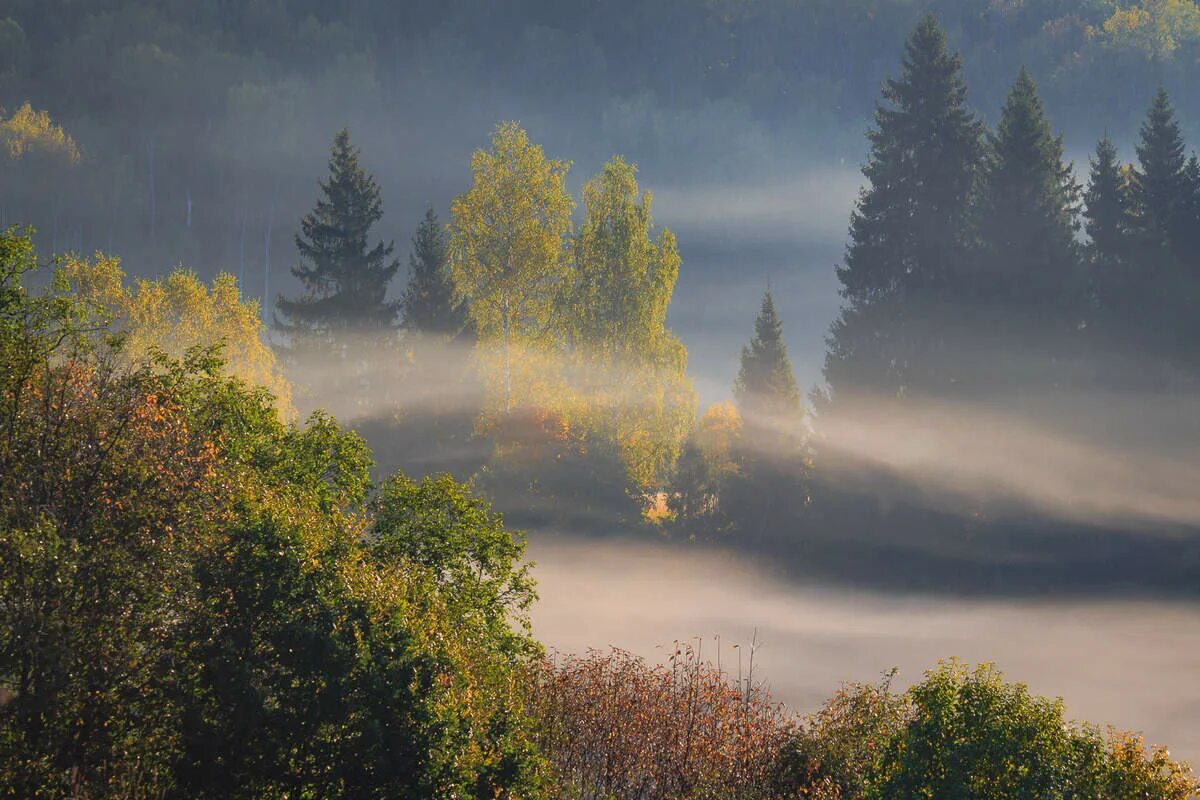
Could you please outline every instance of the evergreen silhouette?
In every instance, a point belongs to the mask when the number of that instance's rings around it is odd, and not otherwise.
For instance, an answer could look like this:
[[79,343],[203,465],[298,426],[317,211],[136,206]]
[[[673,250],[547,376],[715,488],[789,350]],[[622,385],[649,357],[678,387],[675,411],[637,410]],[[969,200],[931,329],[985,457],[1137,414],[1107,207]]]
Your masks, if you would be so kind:
[[1078,323],[1084,295],[1078,268],[1077,232],[1080,191],[1070,166],[1064,163],[1062,138],[1053,135],[1032,77],[1023,67],[1005,103],[995,134],[989,136],[989,162],[982,193],[979,231],[985,277],[972,283],[986,293],[983,302],[998,309],[1007,328],[1026,326],[1031,320],[1057,328],[1074,329]]
[[776,310],[770,290],[765,293],[755,324],[755,335],[748,346],[743,347],[739,372],[734,385],[734,394],[740,405],[760,412],[777,413],[798,412],[801,406],[801,399],[783,338],[782,323]]
[[943,308],[961,285],[971,241],[970,202],[975,190],[983,152],[982,125],[968,109],[960,58],[948,51],[945,36],[932,14],[924,14],[907,41],[901,77],[885,83],[883,104],[876,109],[874,129],[868,134],[872,148],[864,173],[869,183],[853,212],[844,263],[838,270],[845,306],[831,333],[824,374],[833,397],[860,392],[892,395],[905,393],[913,384],[936,380],[936,376],[914,374],[925,352],[940,351],[944,331],[926,322],[931,312]]
[[1096,316],[1105,332],[1111,330],[1127,305],[1133,278],[1129,258],[1130,204],[1124,171],[1111,138],[1106,137],[1098,143],[1091,165],[1088,187],[1084,197],[1085,228],[1089,239],[1088,255],[1091,269],[1093,300],[1097,307]]
[[400,303],[401,326],[411,333],[451,337],[463,330],[466,320],[463,305],[456,302],[449,273],[448,254],[449,236],[432,208],[428,208],[413,237],[409,281]]
[[1181,243],[1181,229],[1184,222],[1182,213],[1188,201],[1189,188],[1187,184],[1185,146],[1172,104],[1165,89],[1159,89],[1141,130],[1140,142],[1137,147],[1138,165],[1133,172],[1131,183],[1131,198],[1137,231],[1147,247],[1171,249]]
[[1187,266],[1196,257],[1187,246],[1193,235],[1188,216],[1193,194],[1188,179],[1186,150],[1179,124],[1167,92],[1160,88],[1141,128],[1137,149],[1138,163],[1131,172],[1130,193],[1136,278],[1131,283],[1128,301],[1132,307],[1125,326],[1135,347],[1157,354],[1176,364],[1195,359],[1190,333],[1195,324],[1193,319],[1195,280]]
[[386,299],[389,284],[400,263],[390,258],[393,244],[380,242],[369,248],[369,230],[382,216],[380,191],[373,177],[365,173],[359,163],[359,151],[351,145],[348,131],[344,129],[334,139],[327,180],[320,182],[322,195],[313,211],[301,218],[301,232],[294,238],[302,260],[291,272],[304,286],[306,295],[292,299],[280,297],[278,307],[284,318],[278,325],[302,343],[334,343],[340,335],[351,333],[381,334],[394,328],[399,304]]

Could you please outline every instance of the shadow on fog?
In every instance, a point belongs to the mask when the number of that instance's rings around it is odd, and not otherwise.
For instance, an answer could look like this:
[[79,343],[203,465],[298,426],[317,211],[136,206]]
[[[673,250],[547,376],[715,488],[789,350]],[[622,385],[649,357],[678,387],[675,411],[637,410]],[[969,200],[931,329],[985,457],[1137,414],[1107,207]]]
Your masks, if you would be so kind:
[[[749,559],[783,579],[802,585],[961,598],[1089,598],[1200,599],[1200,466],[1189,443],[1198,440],[1200,402],[1194,394],[1107,391],[1024,393],[1019,402],[995,397],[991,403],[864,404],[841,416],[818,419],[812,470],[798,486],[812,497],[797,513],[777,514],[765,531],[736,531],[713,542],[691,542],[686,528],[658,528],[644,521],[611,465],[580,459],[554,460],[535,475],[498,470],[493,441],[477,432],[483,389],[471,372],[469,347],[441,350],[418,372],[373,365],[321,364],[298,382],[313,387],[304,404],[329,408],[366,438],[376,455],[378,478],[399,470],[414,476],[448,472],[487,493],[512,526],[632,544],[661,541],[680,553],[711,550]],[[756,503],[768,506],[777,487],[754,489]],[[771,436],[754,455],[771,457]],[[346,386],[356,386],[354,403],[348,403]]]

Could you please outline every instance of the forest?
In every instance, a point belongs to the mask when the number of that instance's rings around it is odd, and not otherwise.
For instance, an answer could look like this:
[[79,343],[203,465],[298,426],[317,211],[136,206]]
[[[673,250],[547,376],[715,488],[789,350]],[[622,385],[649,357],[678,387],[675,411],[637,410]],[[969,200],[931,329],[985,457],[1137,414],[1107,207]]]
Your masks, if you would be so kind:
[[[847,681],[815,709],[785,707],[755,664],[756,640],[739,645],[736,670],[686,629],[658,661],[599,640],[585,653],[561,652],[536,637],[537,573],[528,545],[544,532],[746,555],[797,581],[875,590],[1184,601],[1194,598],[1200,544],[1195,453],[1200,442],[1200,160],[1188,144],[1199,111],[1185,87],[1200,51],[1200,8],[1183,0],[935,3],[923,14],[904,2],[720,3],[554,3],[399,5],[362,1],[11,3],[0,5],[0,98],[16,98],[0,120],[0,797],[22,798],[929,798],[1197,798],[1192,767],[1140,733],[1075,721],[1065,702],[948,653],[912,683]],[[690,165],[711,159],[702,146],[673,145],[681,128],[712,123],[803,127],[806,145],[857,155],[842,139],[869,116],[861,183],[836,276],[842,308],[827,330],[821,382],[808,390],[793,370],[776,286],[765,285],[724,399],[701,396],[694,358],[669,319],[688,244],[656,221],[644,160]],[[516,111],[563,98],[588,177],[505,113],[486,121],[487,144],[453,155],[451,203],[390,203],[371,167],[381,139],[359,110],[425,80],[428,108],[371,108],[398,126],[393,145],[426,133],[447,101],[437,91],[461,81],[506,97]],[[652,114],[638,164],[583,132],[618,101]],[[1095,148],[1077,171],[1050,109]],[[319,142],[307,117],[326,119]]]

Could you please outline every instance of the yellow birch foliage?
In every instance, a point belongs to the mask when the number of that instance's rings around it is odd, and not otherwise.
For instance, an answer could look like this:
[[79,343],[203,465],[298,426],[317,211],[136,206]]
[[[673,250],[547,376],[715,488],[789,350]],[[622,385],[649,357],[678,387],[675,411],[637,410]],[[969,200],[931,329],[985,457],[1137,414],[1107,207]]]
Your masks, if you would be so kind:
[[34,110],[27,101],[7,119],[0,120],[0,145],[12,160],[22,160],[33,155],[59,160],[65,165],[73,166],[81,160],[80,151],[75,141],[63,128],[52,121],[48,112]]
[[67,256],[59,267],[76,292],[113,317],[113,326],[125,335],[124,355],[132,361],[144,360],[155,348],[177,359],[193,348],[223,345],[220,354],[228,374],[249,384],[269,390],[275,398],[282,417],[293,418],[292,387],[279,369],[274,353],[266,342],[257,300],[242,298],[234,276],[223,272],[208,286],[190,270],[178,269],[162,280],[138,280],[134,288],[128,286],[118,258],[97,254],[91,259]]
[[1146,0],[1126,7],[1117,7],[1102,26],[1110,41],[1115,45],[1140,51],[1149,58],[1170,58],[1184,44],[1200,40],[1200,8],[1194,0]]

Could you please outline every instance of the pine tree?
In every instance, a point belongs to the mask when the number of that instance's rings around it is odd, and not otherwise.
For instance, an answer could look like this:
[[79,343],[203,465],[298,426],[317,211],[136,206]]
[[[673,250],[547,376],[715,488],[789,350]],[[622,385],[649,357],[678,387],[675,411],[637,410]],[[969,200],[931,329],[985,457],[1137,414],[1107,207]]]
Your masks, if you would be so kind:
[[742,348],[740,369],[734,385],[734,395],[744,409],[767,414],[793,414],[801,411],[801,399],[783,338],[782,323],[776,310],[770,290],[765,293],[755,324],[755,334],[749,345]]
[[971,241],[970,208],[983,152],[982,126],[967,107],[960,58],[948,52],[945,36],[933,15],[925,14],[907,40],[901,78],[887,81],[870,136],[871,154],[863,173],[869,182],[851,219],[850,244],[838,273],[846,306],[831,332],[825,370],[832,397],[866,391],[875,394],[903,394],[914,382],[927,383],[933,379],[923,354],[941,349],[936,339],[945,333],[920,321],[931,311],[943,309],[961,283]]
[[982,302],[996,311],[1006,327],[1021,330],[1030,320],[1059,329],[1075,329],[1082,311],[1085,294],[1078,267],[1079,255],[1075,237],[1078,226],[1079,189],[1070,165],[1064,163],[1062,138],[1053,135],[1032,77],[1023,67],[1005,103],[996,132],[988,137],[990,153],[980,204],[980,236],[984,277],[971,283],[983,292]]
[[399,304],[386,299],[388,285],[400,265],[396,259],[388,260],[394,248],[390,242],[368,247],[369,230],[382,216],[380,191],[373,177],[365,173],[359,163],[359,151],[351,145],[348,131],[344,129],[336,135],[329,164],[329,178],[319,184],[322,194],[313,211],[301,218],[301,231],[294,239],[302,260],[291,272],[304,286],[306,295],[292,299],[280,297],[277,306],[285,319],[278,324],[301,344],[336,344],[345,333],[380,334],[393,329]]
[[1105,320],[1104,326],[1109,328],[1113,316],[1120,314],[1128,297],[1129,283],[1132,277],[1129,268],[1129,250],[1130,206],[1124,173],[1115,144],[1107,136],[1098,143],[1092,162],[1088,187],[1084,197],[1085,205],[1084,214],[1089,242],[1088,252],[1092,275],[1092,290],[1099,317]]
[[412,334],[452,337],[462,331],[466,322],[465,309],[461,303],[455,301],[449,270],[448,251],[449,234],[440,223],[431,206],[420,223],[412,240],[413,251],[410,257],[410,272],[409,281],[400,304],[402,327]]

